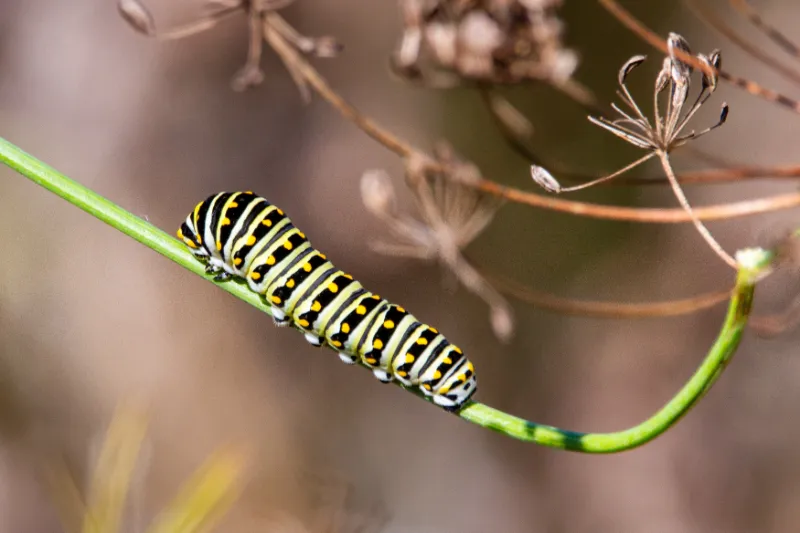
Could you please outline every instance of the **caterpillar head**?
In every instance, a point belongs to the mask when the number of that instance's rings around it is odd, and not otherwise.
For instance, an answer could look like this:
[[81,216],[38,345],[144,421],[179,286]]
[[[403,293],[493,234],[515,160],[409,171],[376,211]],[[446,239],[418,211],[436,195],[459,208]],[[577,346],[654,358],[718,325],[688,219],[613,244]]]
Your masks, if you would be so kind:
[[191,215],[190,215],[179,228],[176,233],[178,237],[189,249],[194,256],[200,259],[208,258],[209,254],[207,249],[203,246],[202,239],[196,230]]

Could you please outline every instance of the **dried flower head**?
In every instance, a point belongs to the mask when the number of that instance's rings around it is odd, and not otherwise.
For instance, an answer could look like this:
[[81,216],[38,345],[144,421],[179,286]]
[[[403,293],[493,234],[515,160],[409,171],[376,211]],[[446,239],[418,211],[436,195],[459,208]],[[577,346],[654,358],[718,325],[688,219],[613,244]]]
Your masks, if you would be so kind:
[[463,256],[462,250],[478,236],[490,223],[501,203],[496,197],[489,196],[465,184],[480,177],[478,170],[472,165],[455,160],[448,147],[437,149],[435,165],[421,156],[409,158],[406,169],[406,177],[421,218],[414,218],[398,212],[395,202],[395,194],[389,176],[384,171],[369,171],[364,174],[361,185],[362,198],[368,210],[386,223],[397,239],[396,243],[375,243],[374,248],[383,254],[439,262],[455,275],[456,279],[469,290],[486,301],[490,308],[490,322],[496,337],[507,342],[513,331],[513,315],[509,305]]
[[[717,71],[721,64],[721,56],[719,51],[715,50],[708,56],[701,54],[696,57],[710,67],[713,74],[702,73],[702,88],[687,113],[681,114],[688,99],[693,69],[691,65],[680,59],[673,51],[678,50],[687,53],[692,53],[685,39],[678,34],[670,33],[668,40],[670,53],[664,60],[662,68],[657,77],[654,92],[654,124],[644,115],[627,88],[626,81],[629,74],[646,60],[645,56],[634,56],[623,65],[618,74],[619,96],[630,109],[631,113],[625,111],[615,104],[611,105],[620,117],[612,121],[602,117],[588,117],[593,123],[613,133],[633,145],[646,150],[660,150],[669,152],[691,140],[701,137],[725,123],[729,109],[727,104],[723,102],[719,119],[717,123],[699,132],[692,131],[686,134],[682,134],[685,127],[694,115],[716,90],[718,79]],[[659,108],[659,95],[669,88],[669,95],[663,115]]]
[[[695,227],[714,252],[732,268],[738,268],[737,261],[723,249],[695,213],[676,178],[669,159],[669,152],[712,131],[725,123],[728,116],[728,105],[723,102],[718,122],[698,132],[682,133],[695,114],[716,90],[718,83],[718,70],[721,65],[721,55],[717,49],[707,56],[702,54],[695,57],[708,68],[702,71],[702,87],[690,108],[684,113],[684,107],[689,97],[693,67],[681,58],[680,54],[691,54],[689,45],[683,37],[675,33],[670,33],[667,43],[669,52],[656,79],[653,94],[653,122],[645,116],[627,88],[626,81],[631,72],[645,61],[645,56],[639,55],[631,57],[619,70],[617,78],[620,89],[616,92],[630,111],[611,104],[620,117],[613,120],[602,117],[589,117],[590,121],[631,144],[648,152],[634,162],[611,174],[574,187],[563,188],[547,170],[535,165],[530,169],[533,180],[547,191],[556,193],[569,192],[589,187],[616,177],[654,157],[658,158],[677,199],[690,216]],[[663,113],[660,107],[659,96],[670,88]]]
[[399,74],[412,79],[425,79],[437,85],[456,85],[463,79],[495,83],[517,83],[528,80],[548,80],[559,84],[570,78],[578,63],[576,54],[564,48],[561,41],[562,23],[555,15],[562,0],[400,0],[404,23],[403,36],[393,58],[393,65]]
[[[247,15],[249,22],[249,45],[246,63],[234,77],[232,84],[233,90],[240,91],[263,83],[264,77],[260,64],[264,40],[273,43],[270,38],[276,35],[284,42],[289,43],[294,49],[303,54],[327,58],[336,56],[342,47],[331,37],[312,38],[302,35],[280,16],[277,11],[291,4],[296,0],[210,0],[207,14],[188,24],[162,31],[157,31],[153,17],[140,0],[118,0],[118,10],[125,21],[139,33],[162,40],[174,40],[190,36],[210,29],[223,20],[240,11]],[[305,85],[304,78],[296,72],[297,66],[285,61],[286,66],[306,101],[311,97]]]

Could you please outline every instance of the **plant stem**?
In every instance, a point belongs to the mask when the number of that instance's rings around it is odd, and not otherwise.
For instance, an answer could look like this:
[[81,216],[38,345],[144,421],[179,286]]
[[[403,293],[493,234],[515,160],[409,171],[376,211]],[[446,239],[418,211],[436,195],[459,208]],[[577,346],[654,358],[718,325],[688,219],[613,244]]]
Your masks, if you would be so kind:
[[738,268],[737,261],[726,252],[698,217],[689,202],[676,178],[671,166],[667,152],[663,150],[658,150],[657,152],[661,163],[676,197],[683,208],[691,218],[691,220],[699,233],[717,255],[730,266],[734,269]]

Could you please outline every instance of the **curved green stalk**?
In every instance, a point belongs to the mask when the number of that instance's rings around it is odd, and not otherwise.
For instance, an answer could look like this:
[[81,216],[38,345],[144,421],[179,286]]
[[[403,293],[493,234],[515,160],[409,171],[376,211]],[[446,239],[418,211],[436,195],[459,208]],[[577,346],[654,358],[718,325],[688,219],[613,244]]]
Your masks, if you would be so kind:
[[[737,347],[749,317],[755,284],[768,268],[773,254],[759,249],[741,251],[737,256],[739,266],[736,284],[725,321],[717,339],[700,367],[681,390],[659,411],[641,424],[623,431],[611,433],[579,433],[530,422],[476,402],[471,402],[458,413],[461,418],[477,425],[494,430],[511,437],[551,447],[588,453],[613,453],[637,447],[659,436],[679,420],[710,388],[729,362]],[[0,161],[45,188],[194,273],[211,280],[204,272],[204,268],[178,240],[92,191],[68,178],[0,137]],[[236,283],[225,282],[217,284],[223,289],[268,314],[269,308],[260,297],[245,286]]]

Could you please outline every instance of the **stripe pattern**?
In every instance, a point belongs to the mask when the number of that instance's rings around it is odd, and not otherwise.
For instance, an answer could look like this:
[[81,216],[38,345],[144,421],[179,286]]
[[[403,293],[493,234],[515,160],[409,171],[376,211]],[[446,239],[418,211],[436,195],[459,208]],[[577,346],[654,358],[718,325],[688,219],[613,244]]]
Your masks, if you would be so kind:
[[179,238],[219,281],[234,277],[246,280],[250,289],[259,294],[271,305],[274,322],[280,326],[289,325],[303,332],[307,341],[315,346],[328,346],[337,352],[343,362],[350,364],[359,363],[371,369],[381,382],[398,381],[408,387],[416,387],[436,404],[452,412],[461,408],[475,392],[477,383],[473,365],[458,347],[452,344],[434,328],[420,322],[402,307],[391,303],[368,291],[350,275],[336,268],[325,255],[313,248],[302,232],[295,227],[281,209],[251,192],[223,192],[211,196],[194,208],[177,232]]

